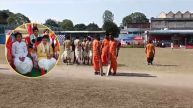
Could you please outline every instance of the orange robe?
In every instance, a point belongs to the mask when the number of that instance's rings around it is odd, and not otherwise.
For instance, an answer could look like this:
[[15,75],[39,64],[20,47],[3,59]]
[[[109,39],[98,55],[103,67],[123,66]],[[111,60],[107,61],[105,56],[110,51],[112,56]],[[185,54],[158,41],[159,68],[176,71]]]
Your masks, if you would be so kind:
[[155,51],[154,53],[155,49],[155,48],[153,44],[147,44],[146,47],[146,54],[147,58],[153,58],[154,56]]
[[109,54],[109,49],[110,41],[106,39],[104,39],[102,44],[103,44],[102,52],[102,56],[100,57],[102,57],[102,61],[103,65],[104,65],[108,64]]
[[117,71],[117,43],[115,39],[114,41],[110,41],[110,50],[109,48],[111,62],[111,68],[112,68],[114,73],[118,72]]
[[95,70],[95,72],[99,72],[100,71],[100,67],[99,63],[101,58],[100,57],[100,51],[99,53],[100,49],[101,46],[99,41],[95,39],[93,42],[93,66]]

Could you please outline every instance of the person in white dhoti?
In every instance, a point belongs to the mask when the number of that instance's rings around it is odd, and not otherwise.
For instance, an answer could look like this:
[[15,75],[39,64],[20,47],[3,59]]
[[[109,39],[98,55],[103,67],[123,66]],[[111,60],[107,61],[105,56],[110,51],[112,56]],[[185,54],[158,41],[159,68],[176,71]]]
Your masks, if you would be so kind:
[[88,44],[87,42],[88,46],[88,64],[90,61],[92,65],[92,54],[93,56],[92,49],[92,43],[91,38],[88,37],[87,40]]
[[47,71],[47,72],[51,70],[55,65],[56,64],[56,60],[57,59],[53,58],[53,50],[49,42],[48,43],[49,37],[48,35],[44,35],[40,44],[39,44],[37,48],[38,62],[38,66],[42,69]]
[[[68,63],[70,63],[74,56],[74,52],[72,50],[72,43],[69,36],[66,36],[66,39],[63,44],[64,46],[64,51],[62,55],[62,60],[67,62]],[[68,62],[68,61],[69,61],[70,62]]]
[[89,41],[87,37],[83,42],[82,44],[83,54],[83,62],[85,65],[86,61],[88,65],[89,63]]
[[22,34],[18,32],[16,34],[15,32],[15,37],[16,41],[13,43],[12,48],[12,54],[14,58],[14,64],[16,68],[16,70],[20,73],[24,75],[30,73],[33,67],[33,65],[32,61],[28,56],[27,58],[28,53],[27,46],[25,42],[23,41],[22,40]]
[[81,54],[82,56],[81,51],[81,42],[78,36],[77,36],[75,40],[74,39],[75,51],[76,62],[78,65],[80,60],[81,62]]

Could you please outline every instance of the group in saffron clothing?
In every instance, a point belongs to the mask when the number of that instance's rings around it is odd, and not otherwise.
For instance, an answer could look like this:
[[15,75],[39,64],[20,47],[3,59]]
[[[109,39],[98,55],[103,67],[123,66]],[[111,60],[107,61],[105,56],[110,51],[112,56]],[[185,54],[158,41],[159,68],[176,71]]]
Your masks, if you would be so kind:
[[56,64],[57,60],[59,56],[59,43],[54,33],[47,28],[45,26],[42,31],[41,29],[41,34],[37,24],[33,24],[29,23],[31,24],[26,24],[26,30],[28,33],[23,35],[20,31],[23,31],[18,29],[16,29],[9,37],[6,44],[7,50],[7,59],[9,63],[15,71],[25,76],[32,77],[37,77],[45,74],[51,70]]
[[[116,75],[117,71],[117,59],[119,50],[121,45],[120,42],[115,39],[114,40],[114,36],[109,34],[110,33],[106,33],[104,40],[100,40],[100,36],[89,37],[89,36],[84,38],[82,42],[79,38],[80,37],[76,37],[76,38],[73,42],[68,35],[66,38],[63,44],[64,46],[64,51],[61,57],[62,57],[63,62],[67,63],[68,64],[72,63],[81,64],[92,64],[94,69],[94,73],[95,75],[99,75],[100,74],[100,70],[102,66],[106,66],[110,64],[111,69],[110,70],[110,75]],[[111,70],[112,68],[112,72]]]

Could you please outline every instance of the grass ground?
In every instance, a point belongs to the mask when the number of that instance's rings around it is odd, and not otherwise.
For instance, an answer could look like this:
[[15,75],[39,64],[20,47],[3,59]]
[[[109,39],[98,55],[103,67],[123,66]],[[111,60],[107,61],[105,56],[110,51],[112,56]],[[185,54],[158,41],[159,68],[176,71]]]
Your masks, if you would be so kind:
[[[193,50],[189,49],[176,49],[172,50],[168,48],[157,48],[155,57],[154,66],[147,66],[146,59],[143,48],[122,48],[120,52],[118,60],[119,66],[119,68],[122,68],[135,71],[140,71],[165,72],[193,72],[193,62],[192,64],[193,58]],[[0,45],[0,63],[2,64],[6,63],[6,61],[4,55],[4,46],[2,45]],[[62,61],[60,60],[59,59],[58,65],[63,65]],[[61,48],[61,53],[63,52]]]
[[[156,49],[155,65],[147,67],[144,53],[144,49],[121,49],[120,55],[118,60],[119,66],[118,75],[116,76],[105,77],[95,76],[93,72],[93,68],[90,66],[64,65],[60,60],[59,63],[53,70],[43,77],[32,79],[23,77],[11,71],[6,64],[0,64],[0,108],[37,108],[110,108],[193,108],[193,67],[192,63],[193,59],[193,50],[177,49],[173,50],[169,49]],[[4,52],[0,57],[0,63],[4,63]],[[2,45],[0,50],[3,50]]]

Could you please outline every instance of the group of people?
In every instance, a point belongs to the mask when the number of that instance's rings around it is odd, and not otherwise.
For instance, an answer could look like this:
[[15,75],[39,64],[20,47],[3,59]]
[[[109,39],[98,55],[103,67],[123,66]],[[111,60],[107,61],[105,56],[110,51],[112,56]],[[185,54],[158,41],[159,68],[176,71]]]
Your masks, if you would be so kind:
[[62,58],[63,62],[68,63],[66,64],[72,63],[81,64],[79,63],[88,64],[86,65],[92,64],[92,41],[90,40],[93,40],[89,37],[84,38],[82,42],[78,36],[77,36],[75,40],[73,42],[68,35],[67,37],[66,35],[66,38],[63,44],[64,46],[64,53],[62,54]]
[[62,55],[62,60],[67,63],[73,62],[74,63],[81,64],[79,63],[88,64],[90,63],[93,64],[94,69],[94,73],[95,75],[99,75],[101,70],[100,70],[102,66],[105,66],[109,64],[111,68],[110,70],[113,69],[113,72],[110,71],[110,74],[115,75],[117,71],[117,59],[119,50],[121,45],[119,44],[121,43],[114,39],[114,36],[107,33],[106,34],[104,40],[100,41],[100,36],[95,36],[93,40],[91,37],[85,37],[82,42],[79,38],[80,37],[76,37],[76,38],[73,42],[68,35],[66,38],[63,44],[64,46],[64,51]]
[[58,55],[59,56],[55,51],[55,44],[52,40],[50,36],[49,29],[45,29],[43,32],[43,34],[39,34],[39,31],[37,27],[33,27],[33,35],[32,33],[29,37],[29,41],[26,41],[25,37],[24,39],[21,32],[16,32],[12,35],[14,35],[14,40],[11,46],[11,51],[8,50],[10,54],[13,59],[10,61],[9,61],[13,68],[19,73],[23,75],[30,76],[30,74],[33,68],[38,69],[41,73],[41,75],[45,74],[47,72],[55,66],[57,59]]
[[[30,35],[29,35],[28,39],[24,38],[20,32],[15,32],[14,34],[14,38],[11,40],[14,40],[10,47],[8,47],[9,43],[7,43],[8,53],[8,58],[13,58],[12,60],[8,59],[11,65],[15,70],[21,74],[28,76],[31,72],[33,68],[39,69],[41,71],[41,75],[43,75],[54,67],[59,56],[59,48],[55,47],[57,46],[55,41],[51,38],[49,29],[44,29],[43,34],[39,34],[39,31],[37,27],[33,27],[32,31],[34,32]],[[64,46],[64,51],[61,57],[62,57],[63,62],[67,63],[88,64],[86,65],[92,64],[94,69],[94,73],[95,75],[99,75],[103,66],[110,66],[109,73],[111,75],[116,75],[117,71],[117,59],[120,47],[121,47],[121,43],[115,39],[113,35],[106,33],[104,40],[100,40],[100,36],[97,35],[93,37],[95,38],[89,37],[85,37],[81,42],[81,39],[77,36],[75,40],[73,42],[68,35],[67,35],[63,44]],[[148,65],[153,64],[153,60],[155,55],[155,48],[150,39],[148,43],[146,46],[146,50],[145,50],[147,57],[147,61]]]

